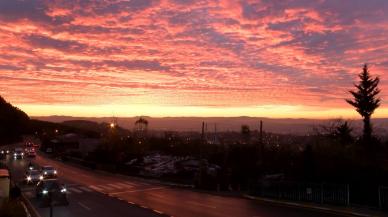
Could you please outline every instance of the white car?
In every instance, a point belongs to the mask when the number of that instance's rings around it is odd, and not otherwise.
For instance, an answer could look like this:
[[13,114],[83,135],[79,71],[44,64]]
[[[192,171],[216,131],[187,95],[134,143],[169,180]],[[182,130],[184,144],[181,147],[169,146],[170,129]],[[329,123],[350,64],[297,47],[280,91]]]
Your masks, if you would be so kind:
[[57,171],[54,167],[50,166],[43,166],[41,170],[41,172],[43,176],[45,179],[48,178],[56,178],[57,176]]

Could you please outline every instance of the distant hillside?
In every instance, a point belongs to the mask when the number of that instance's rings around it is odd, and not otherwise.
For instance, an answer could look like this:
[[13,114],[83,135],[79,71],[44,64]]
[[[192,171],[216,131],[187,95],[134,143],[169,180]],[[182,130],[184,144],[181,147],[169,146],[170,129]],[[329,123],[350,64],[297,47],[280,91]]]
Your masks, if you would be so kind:
[[[99,134],[102,134],[107,132],[108,129],[109,131],[110,125],[109,127],[110,124],[106,122],[97,122],[86,120],[67,120],[69,121],[65,121],[61,122],[62,125],[75,128],[80,130],[89,131]],[[128,130],[120,127],[121,126],[116,126],[116,130],[120,132],[122,134],[128,134],[129,132]]]
[[4,98],[0,96],[0,144],[12,142],[18,140],[22,134],[28,131],[29,123],[29,119],[28,115],[16,107],[7,102]]
[[[146,117],[149,122],[149,130],[160,130],[165,131],[169,130],[178,131],[200,131],[202,121],[207,122],[207,130],[211,132],[215,130],[215,123],[216,125],[217,131],[239,131],[242,124],[248,124],[252,130],[258,129],[260,120],[262,120],[264,124],[264,130],[268,132],[287,134],[304,134],[311,133],[314,127],[321,125],[329,124],[332,120],[308,119],[277,119],[253,117],[166,117],[162,118]],[[47,117],[34,117],[37,119],[56,122],[61,122],[71,120],[81,120],[98,122],[99,123],[112,121],[112,117],[91,118],[60,116],[49,116]],[[372,121],[374,125],[375,132],[381,135],[385,135],[388,131],[388,119],[373,119]],[[134,122],[140,117],[123,117],[121,118],[115,118],[121,127],[131,130],[134,128]],[[352,126],[358,131],[360,131],[362,124],[361,120],[351,120]]]

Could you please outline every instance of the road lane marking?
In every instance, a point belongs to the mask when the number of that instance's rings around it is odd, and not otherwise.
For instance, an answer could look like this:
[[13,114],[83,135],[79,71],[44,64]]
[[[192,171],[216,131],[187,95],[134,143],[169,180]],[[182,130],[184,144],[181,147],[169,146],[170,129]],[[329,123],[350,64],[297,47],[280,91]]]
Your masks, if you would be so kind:
[[93,192],[93,190],[87,187],[82,186],[78,188],[82,189],[84,191],[89,192]]
[[133,190],[118,192],[110,193],[110,195],[114,195],[127,193],[142,192],[155,190],[164,189],[168,187],[158,187],[156,188],[151,188],[139,190]]
[[134,186],[127,184],[121,183],[117,183],[115,184],[124,188],[131,188]]
[[164,214],[164,213],[158,210],[153,209],[153,211],[159,214]]
[[101,191],[105,190],[101,188],[93,185],[89,186],[90,188],[96,191]]
[[166,197],[158,194],[152,193],[148,193],[154,197],[159,197],[157,198],[165,199]]
[[107,191],[113,190],[113,188],[105,185],[98,185],[98,187],[103,189],[104,190],[109,190]]
[[77,193],[82,193],[82,191],[76,188],[72,187],[68,188],[69,190],[69,191]]
[[120,189],[122,189],[122,187],[116,184],[107,184],[107,186],[109,186],[113,188]]
[[191,203],[189,204],[200,206],[209,208],[216,209],[216,207],[214,206],[212,206],[200,203],[193,201],[189,201],[186,203]]
[[80,202],[78,202],[79,205],[85,209],[89,211],[92,209]]

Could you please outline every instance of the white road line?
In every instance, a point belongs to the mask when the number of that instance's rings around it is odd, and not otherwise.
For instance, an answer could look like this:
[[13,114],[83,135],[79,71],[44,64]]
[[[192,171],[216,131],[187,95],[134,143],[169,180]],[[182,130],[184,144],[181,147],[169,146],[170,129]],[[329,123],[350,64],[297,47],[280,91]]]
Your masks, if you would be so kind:
[[82,191],[76,188],[72,187],[68,188],[69,191],[76,193],[82,193]]
[[78,188],[82,189],[84,191],[88,192],[92,192],[93,190],[87,187],[82,186]]
[[127,181],[123,183],[133,186],[134,186],[137,184],[132,182]]
[[114,195],[118,194],[129,193],[140,192],[149,191],[163,189],[168,188],[166,187],[159,187],[155,188],[151,188],[139,190],[134,190],[124,191],[120,192],[110,193],[110,195]]
[[217,207],[213,206],[212,206],[200,203],[192,201],[188,201],[187,203],[191,203],[190,204],[204,207],[215,209]]
[[90,188],[96,191],[101,191],[105,190],[101,188],[93,185],[89,186]]
[[164,214],[164,213],[158,210],[156,210],[154,209],[153,211],[159,214]]
[[87,210],[91,211],[90,210],[92,209],[82,203],[80,202],[78,202],[79,205]]
[[105,185],[98,185],[97,187],[102,189],[105,190],[113,190],[113,188]]
[[153,193],[152,193],[149,194],[153,196],[153,197],[157,197],[163,199],[167,197],[157,194]]
[[107,186],[109,186],[113,188],[119,189],[123,189],[121,188],[123,187],[116,184],[107,184]]
[[121,186],[124,188],[132,188],[133,186],[128,184],[120,183],[116,183],[116,185]]

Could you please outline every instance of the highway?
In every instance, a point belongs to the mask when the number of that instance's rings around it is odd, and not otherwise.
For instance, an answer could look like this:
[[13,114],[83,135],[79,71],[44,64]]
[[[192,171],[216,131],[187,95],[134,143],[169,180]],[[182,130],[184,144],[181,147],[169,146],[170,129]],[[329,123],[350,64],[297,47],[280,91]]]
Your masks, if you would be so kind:
[[[56,167],[61,181],[66,183],[68,189],[70,205],[66,207],[55,207],[54,212],[54,216],[62,217],[94,217],[151,216],[158,216],[191,217],[219,217],[223,216],[244,217],[277,217],[281,216],[288,217],[333,217],[338,215],[327,213],[318,212],[314,210],[296,208],[271,204],[237,197],[221,196],[200,192],[194,190],[167,186],[151,180],[144,180],[139,178],[110,174],[103,172],[93,171],[70,165],[38,155],[33,162],[40,165],[50,165]],[[15,160],[8,158],[7,161],[11,170],[12,176],[17,182],[21,182],[29,160]],[[31,202],[42,217],[49,216],[49,208],[39,208],[36,200],[34,196],[34,188],[21,185],[24,193]]]

